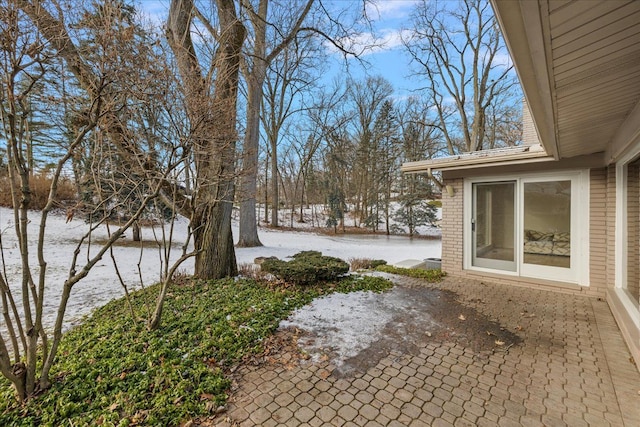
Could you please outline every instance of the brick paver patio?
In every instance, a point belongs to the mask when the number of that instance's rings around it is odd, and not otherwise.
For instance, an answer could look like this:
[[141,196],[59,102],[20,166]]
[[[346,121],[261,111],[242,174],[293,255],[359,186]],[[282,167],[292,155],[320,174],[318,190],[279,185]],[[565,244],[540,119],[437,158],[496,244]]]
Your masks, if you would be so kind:
[[434,286],[455,292],[462,303],[474,308],[520,336],[524,342],[499,351],[478,352],[455,343],[431,341],[412,354],[392,352],[369,371],[342,378],[332,374],[334,367],[328,362],[295,361],[291,353],[276,355],[275,362],[241,369],[226,412],[215,423],[221,426],[319,426],[324,425],[349,426],[640,426],[640,376],[622,339],[606,302],[591,298],[449,277],[438,285],[428,285],[417,279],[393,277],[398,286]]

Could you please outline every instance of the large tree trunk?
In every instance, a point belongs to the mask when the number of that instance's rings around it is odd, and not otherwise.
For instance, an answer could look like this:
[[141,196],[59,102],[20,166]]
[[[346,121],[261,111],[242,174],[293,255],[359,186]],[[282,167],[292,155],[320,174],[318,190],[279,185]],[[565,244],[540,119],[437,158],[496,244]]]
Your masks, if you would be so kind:
[[213,279],[238,274],[231,228],[231,215],[234,196],[236,129],[236,104],[237,100],[240,56],[245,34],[245,27],[239,22],[233,0],[220,0],[216,1],[220,28],[219,35],[219,46],[215,60],[216,80],[213,95],[209,95],[209,89],[202,73],[190,35],[190,31],[194,8],[193,0],[172,0],[167,25],[167,37],[175,55],[185,89],[187,109],[195,143],[196,177],[196,193],[193,200],[194,212],[190,222],[194,232],[194,244],[197,252],[195,264],[195,276],[204,279]]
[[272,201],[271,224],[274,228],[279,226],[278,214],[279,208],[279,198],[278,173],[277,143],[277,141],[272,137],[270,142],[272,154],[271,159],[271,174],[272,178],[271,182],[272,188]]
[[266,74],[266,62],[265,58],[266,44],[266,18],[268,6],[268,0],[261,0],[258,12],[258,19],[253,19],[255,35],[255,45],[252,59],[253,63],[251,70],[247,72],[247,115],[246,130],[243,147],[243,171],[240,182],[240,194],[241,198],[240,207],[239,240],[238,247],[251,247],[262,246],[258,236],[256,210],[258,157],[259,147],[260,116],[263,93],[262,88]]
[[[266,76],[268,66],[277,56],[284,49],[294,40],[315,0],[307,0],[297,17],[295,23],[279,43],[268,54],[266,49],[267,43],[267,26],[271,25],[267,19],[269,7],[269,0],[260,0],[257,11],[252,8],[250,1],[245,4],[249,11],[253,28],[254,40],[254,49],[251,53],[252,68],[246,70],[247,90],[248,94],[246,131],[243,149],[243,173],[241,178],[240,189],[241,200],[240,207],[239,241],[237,246],[244,247],[262,246],[257,233],[257,217],[256,210],[257,188],[257,172],[260,123],[260,116],[263,94],[263,86]],[[297,10],[298,2],[290,2],[291,10]],[[285,19],[294,19],[288,13]],[[275,185],[277,185],[277,180],[273,174]],[[278,226],[276,218],[273,226]]]

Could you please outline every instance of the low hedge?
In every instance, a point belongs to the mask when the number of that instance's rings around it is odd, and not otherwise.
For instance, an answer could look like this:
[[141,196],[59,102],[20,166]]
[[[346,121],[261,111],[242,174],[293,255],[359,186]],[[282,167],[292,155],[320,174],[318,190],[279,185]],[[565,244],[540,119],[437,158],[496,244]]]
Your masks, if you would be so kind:
[[304,285],[320,281],[322,282],[332,280],[344,275],[349,271],[349,264],[340,258],[324,256],[318,251],[303,251],[293,256],[292,260],[288,262],[276,259],[269,259],[264,261],[261,266],[262,270],[272,274],[278,278],[288,283]]

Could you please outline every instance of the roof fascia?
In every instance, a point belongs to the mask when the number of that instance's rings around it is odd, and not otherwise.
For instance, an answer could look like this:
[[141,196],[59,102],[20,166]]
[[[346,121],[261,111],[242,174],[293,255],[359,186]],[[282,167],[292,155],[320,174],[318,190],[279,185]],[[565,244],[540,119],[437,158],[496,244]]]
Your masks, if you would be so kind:
[[512,58],[531,112],[532,117],[542,145],[547,153],[555,159],[559,159],[559,151],[555,116],[555,94],[552,76],[548,24],[548,17],[547,4],[543,2],[527,0],[490,0],[506,43]]
[[591,169],[597,169],[605,167],[604,152],[567,158],[563,158],[557,161],[553,160],[546,161],[542,160],[533,162],[529,161],[493,164],[488,167],[477,167],[469,166],[462,169],[449,169],[441,171],[443,179],[448,179],[472,177],[505,175],[514,176],[519,176],[525,174],[545,173],[563,171]]
[[475,168],[493,167],[497,165],[508,165],[552,161],[556,160],[552,157],[541,151],[537,152],[526,152],[502,156],[470,158],[447,158],[403,163],[401,171],[407,173],[417,173],[433,171],[452,170]]
[[624,155],[628,150],[630,148],[640,141],[640,101],[638,101],[633,109],[619,128],[608,145],[605,156],[609,164],[614,163]]

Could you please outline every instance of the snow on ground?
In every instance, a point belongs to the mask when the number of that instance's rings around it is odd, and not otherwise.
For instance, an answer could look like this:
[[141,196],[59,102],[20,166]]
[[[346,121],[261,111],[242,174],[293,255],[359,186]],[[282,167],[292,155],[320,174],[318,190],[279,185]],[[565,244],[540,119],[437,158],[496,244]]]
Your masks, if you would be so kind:
[[310,304],[296,311],[287,320],[280,322],[280,328],[294,327],[307,331],[312,331],[313,335],[300,340],[300,344],[307,349],[316,362],[328,351],[332,351],[335,355],[335,364],[339,367],[346,360],[357,355],[363,350],[379,339],[379,334],[393,317],[393,313],[389,309],[390,305],[394,304],[394,294],[390,292],[383,294],[359,291],[346,294],[332,294],[315,300]]
[[[413,239],[397,236],[361,235],[334,236],[309,233],[260,229],[259,234],[264,247],[254,248],[236,248],[237,263],[252,263],[257,256],[273,256],[285,258],[303,250],[318,250],[324,254],[345,259],[356,258],[384,259],[391,264],[406,259],[420,259],[441,256],[441,240]],[[44,255],[47,262],[47,283],[45,299],[45,327],[51,326],[59,301],[60,290],[68,274],[73,253],[80,238],[87,230],[87,225],[82,219],[74,219],[67,223],[63,214],[49,216],[46,231]],[[95,308],[123,295],[124,291],[118,280],[111,255],[107,253],[83,280],[74,287],[67,311],[67,326],[72,324]],[[150,244],[143,251],[137,246],[116,245],[112,251],[121,276],[130,290],[150,285],[159,279],[164,258],[162,248]],[[0,231],[1,243],[4,250],[4,268],[11,287],[16,292],[20,285],[20,253],[13,226],[14,218],[12,210],[0,207]],[[29,230],[30,258],[33,266],[37,266],[36,245],[40,213],[31,211]],[[171,247],[170,259],[175,261],[181,254],[180,246],[186,237],[187,221],[181,218],[176,225],[174,243]],[[78,259],[79,266],[85,264],[88,257],[97,251],[97,246],[93,245],[90,251],[84,246]],[[92,236],[95,242],[106,238],[107,230],[102,226]],[[143,240],[153,241],[153,230],[148,227],[142,230]],[[193,259],[183,263],[182,269],[188,272],[192,271]],[[233,226],[233,233],[237,236],[237,225]],[[161,230],[156,226],[156,234]],[[127,240],[132,235],[128,231]]]
[[[300,216],[300,212],[299,207],[292,213],[290,209],[279,209],[278,213],[279,225],[302,230],[317,227],[324,227],[327,219],[327,214],[324,210],[322,205],[311,205],[304,208],[302,213],[304,222],[299,222]],[[440,237],[441,233],[439,228],[428,225],[415,227],[418,235]],[[353,207],[345,213],[345,218],[344,222],[347,227],[356,227],[357,222],[354,216]],[[407,228],[395,220],[392,215],[389,222],[391,229],[407,230]],[[261,221],[265,218],[264,205],[257,205],[257,216]],[[436,225],[442,220],[442,208],[436,208]],[[391,212],[394,212],[400,208],[398,202],[392,202],[390,206]],[[383,220],[379,225],[379,230],[384,231],[386,227]],[[233,215],[234,219],[239,218],[239,210],[234,210]],[[271,212],[268,212],[267,218],[271,218]]]

